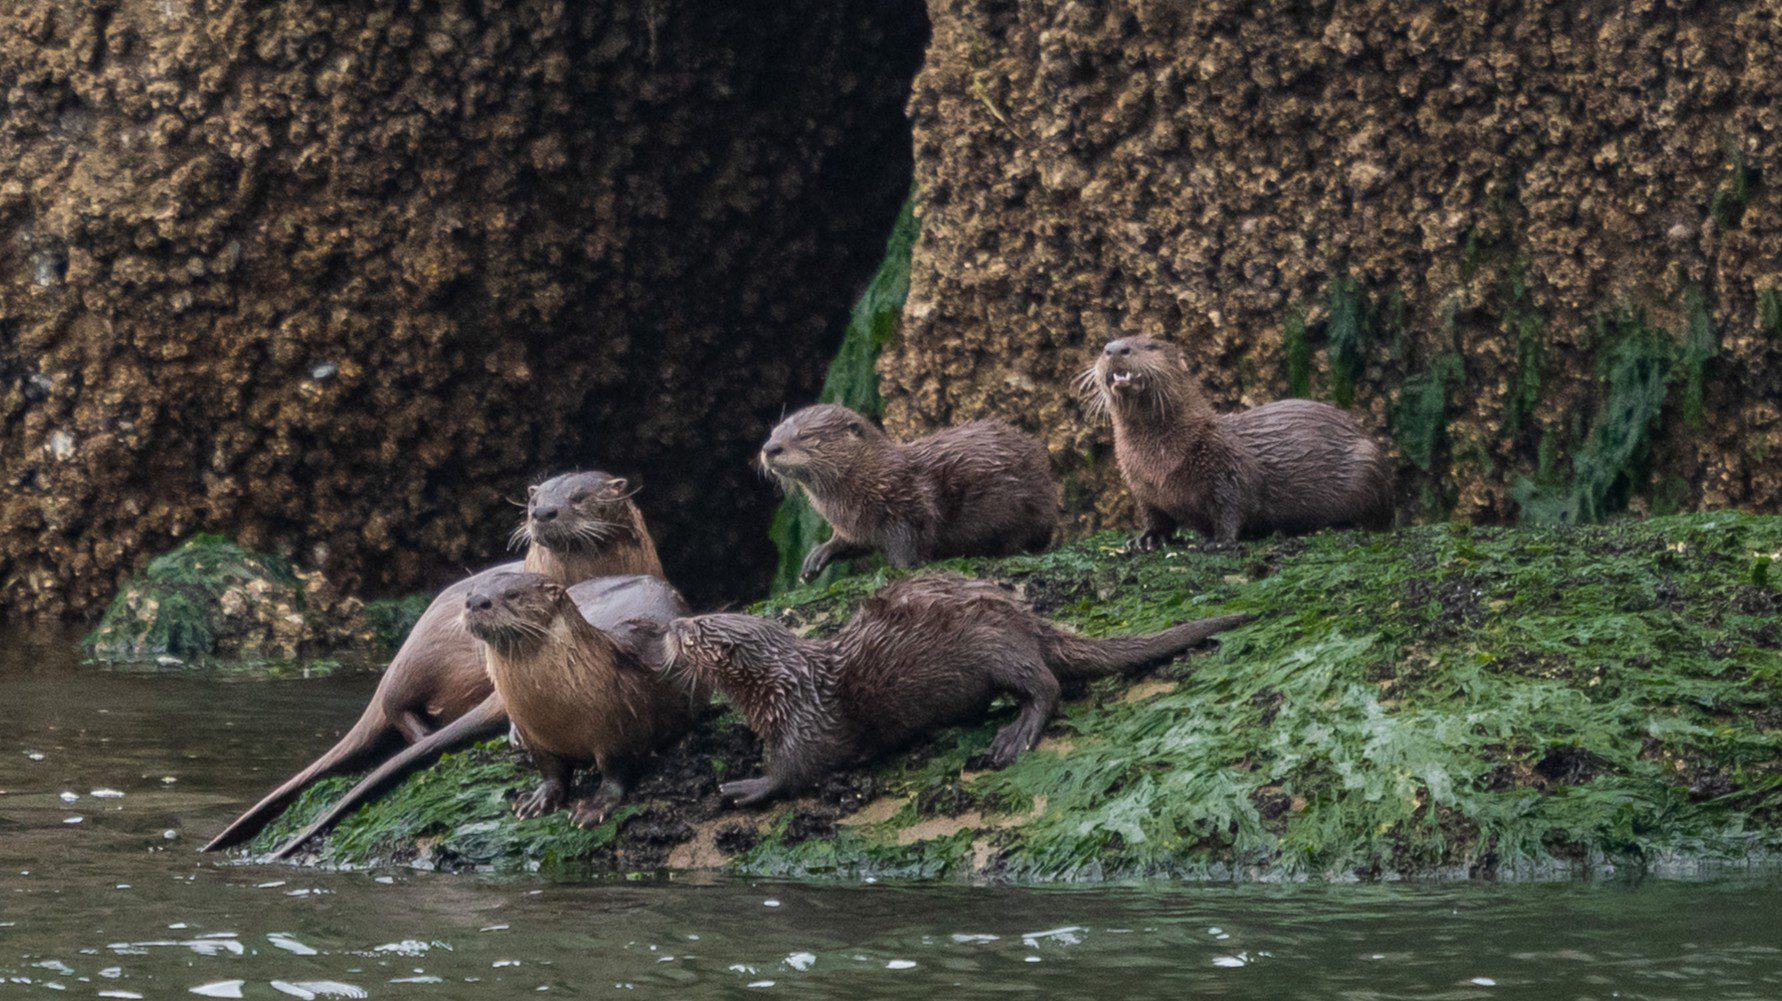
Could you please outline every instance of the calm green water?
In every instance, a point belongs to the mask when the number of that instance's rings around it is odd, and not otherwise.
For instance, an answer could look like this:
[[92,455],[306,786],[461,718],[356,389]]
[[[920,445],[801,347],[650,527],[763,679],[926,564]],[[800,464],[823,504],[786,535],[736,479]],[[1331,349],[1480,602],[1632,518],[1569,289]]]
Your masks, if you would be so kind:
[[494,998],[538,995],[728,997],[754,992],[805,997],[1174,997],[1238,999],[1782,999],[1782,878],[1749,875],[1737,879],[1500,885],[1291,886],[1165,886],[1043,890],[1000,887],[775,884],[685,879],[572,886],[397,872],[336,873],[218,861],[195,848],[264,788],[328,744],[374,687],[370,677],[279,680],[98,672],[75,665],[66,639],[0,636],[0,965],[0,996]]

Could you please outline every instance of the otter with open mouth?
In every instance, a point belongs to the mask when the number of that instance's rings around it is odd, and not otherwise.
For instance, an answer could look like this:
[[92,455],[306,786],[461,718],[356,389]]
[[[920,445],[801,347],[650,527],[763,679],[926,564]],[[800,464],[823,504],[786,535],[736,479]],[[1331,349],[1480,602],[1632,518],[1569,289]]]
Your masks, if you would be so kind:
[[606,575],[663,575],[657,552],[626,480],[598,471],[565,473],[530,487],[525,518],[514,534],[514,543],[528,546],[524,560],[488,570],[447,587],[429,604],[389,664],[372,699],[354,726],[327,752],[279,786],[203,847],[205,851],[219,850],[250,840],[312,782],[384,759],[383,765],[343,800],[343,805],[356,804],[394,775],[464,742],[506,728],[507,715],[489,680],[479,645],[457,625],[465,594],[494,573],[530,570],[563,585]]
[[1112,340],[1078,381],[1090,413],[1112,419],[1117,462],[1142,516],[1143,528],[1128,547],[1147,552],[1165,545],[1179,528],[1189,528],[1218,545],[1272,532],[1299,534],[1329,527],[1388,528],[1393,520],[1392,477],[1388,455],[1344,410],[1304,398],[1278,401],[1235,414],[1218,414],[1211,408],[1176,345],[1148,336]]
[[641,660],[663,676],[696,692],[710,686],[722,691],[765,744],[767,776],[722,784],[723,800],[747,807],[795,793],[836,770],[869,763],[943,727],[980,720],[997,694],[1009,694],[1019,703],[1017,717],[998,732],[989,751],[992,765],[1003,768],[1033,746],[1056,709],[1062,683],[1119,672],[1178,655],[1213,635],[1252,620],[1248,615],[1231,615],[1184,623],[1152,635],[1094,639],[1063,630],[998,585],[953,574],[935,573],[903,578],[879,590],[833,638],[803,639],[778,623],[744,614],[713,614],[639,626]]
[[1057,492],[1043,444],[1001,420],[974,421],[905,443],[895,441],[861,415],[844,407],[826,404],[803,408],[781,421],[760,450],[760,467],[788,489],[802,489],[833,530],[831,538],[808,553],[801,576],[809,581],[833,561],[881,551],[894,567],[906,568],[949,557],[1008,555],[1047,548],[1058,521]]

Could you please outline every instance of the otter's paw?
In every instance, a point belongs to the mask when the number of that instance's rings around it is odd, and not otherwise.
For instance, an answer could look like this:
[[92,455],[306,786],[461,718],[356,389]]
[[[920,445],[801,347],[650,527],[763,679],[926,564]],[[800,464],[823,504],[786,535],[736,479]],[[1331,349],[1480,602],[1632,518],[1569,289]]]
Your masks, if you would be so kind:
[[824,547],[819,546],[808,553],[801,567],[800,576],[801,581],[807,583],[812,580],[824,570],[830,562],[829,556]]
[[749,807],[761,804],[771,799],[775,791],[775,786],[772,780],[767,778],[757,778],[723,783],[719,789],[720,798],[725,805]]
[[988,752],[989,762],[992,768],[999,769],[1008,767],[1025,751],[1029,749],[1031,739],[1016,726],[1012,725],[999,730]]
[[1170,540],[1173,533],[1153,530],[1144,532],[1128,541],[1126,548],[1131,552],[1139,552],[1148,553],[1164,548]]
[[568,807],[571,822],[577,827],[584,829],[595,827],[605,822],[619,804],[618,798],[601,794],[597,792],[570,803]]
[[522,820],[533,819],[551,814],[565,808],[565,788],[560,782],[547,781],[540,784],[535,791],[516,800],[513,806],[513,811],[516,817]]

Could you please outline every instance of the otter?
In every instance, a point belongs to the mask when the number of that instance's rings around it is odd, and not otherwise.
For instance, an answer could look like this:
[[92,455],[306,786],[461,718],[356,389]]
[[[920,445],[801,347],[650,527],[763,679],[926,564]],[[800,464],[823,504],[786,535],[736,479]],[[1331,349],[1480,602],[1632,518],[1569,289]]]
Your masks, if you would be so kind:
[[1391,469],[1384,450],[1345,411],[1321,402],[1301,399],[1282,400],[1235,414],[1215,414],[1177,346],[1149,336],[1112,340],[1078,381],[1090,412],[1112,419],[1117,462],[1142,516],[1142,532],[1127,543],[1130,550],[1152,551],[1166,544],[1182,526],[1219,545],[1273,532],[1300,534],[1328,527],[1390,528],[1393,517]]
[[[648,623],[665,624],[686,613],[686,604],[677,591],[657,577],[626,575],[622,577],[596,577],[564,591],[588,626],[583,632],[600,632],[623,652],[617,658],[623,664],[605,670],[638,672],[638,629]],[[389,759],[272,854],[274,859],[287,859],[311,840],[411,772],[428,765],[448,750],[509,719],[502,695],[490,695],[472,711]],[[568,721],[567,727],[588,727],[588,721],[654,711],[664,736],[681,726],[681,711],[695,712],[701,704],[681,698],[666,712],[656,702],[657,686],[641,686],[651,698],[633,698],[640,685],[611,687],[623,701],[605,700],[582,721]],[[527,575],[524,585],[512,575],[490,574],[480,578],[465,595],[463,622],[494,613],[495,593],[512,590],[516,600],[507,610],[524,605],[520,593],[542,592],[548,577]],[[568,672],[560,681],[566,693],[578,693],[599,682],[585,664],[610,652],[604,643],[590,639],[580,655],[565,646],[555,662],[546,653],[534,658],[535,667]],[[602,767],[602,778],[618,784],[618,795],[610,785],[601,785],[616,803],[629,774],[624,770],[639,755],[608,757],[611,775]],[[558,791],[568,791],[568,775],[557,769]],[[489,609],[477,609],[480,594],[491,600]],[[534,759],[544,766],[538,748],[532,748]],[[574,642],[565,624],[565,644]],[[583,704],[566,712],[584,711]],[[535,684],[552,684],[547,678]]]
[[804,639],[775,622],[744,614],[713,614],[675,620],[665,628],[641,623],[643,662],[664,677],[690,687],[711,686],[724,693],[766,745],[766,777],[724,783],[719,792],[725,801],[748,807],[799,791],[833,770],[867,763],[942,727],[980,719],[997,693],[1011,694],[1019,704],[1018,716],[995,735],[989,754],[992,765],[1003,768],[1036,743],[1056,707],[1062,683],[1114,673],[1181,653],[1219,632],[1252,620],[1250,615],[1230,615],[1184,623],[1152,635],[1093,640],[1062,629],[995,584],[946,573],[931,573],[901,579],[876,592],[832,639]]
[[[658,629],[687,611],[674,589],[660,583],[649,615],[630,615],[595,600],[592,582],[567,589],[536,573],[503,573],[482,581],[465,596],[463,627],[484,645],[489,677],[544,779],[536,790],[514,802],[514,814],[528,820],[567,808],[577,827],[599,825],[621,801],[651,753],[676,743],[690,729],[710,692],[699,684],[682,691],[641,668],[635,643],[638,632]],[[600,771],[601,783],[593,794],[571,801],[568,796],[574,766],[591,763]]]
[[[433,748],[498,730],[508,722],[499,700],[494,700],[479,646],[456,622],[466,593],[494,573],[530,570],[565,585],[601,575],[643,574],[663,577],[657,552],[626,480],[597,470],[560,475],[530,487],[525,518],[514,534],[514,544],[528,544],[524,560],[499,566],[448,586],[429,604],[389,664],[372,699],[357,722],[330,750],[280,785],[208,843],[203,851],[216,851],[250,840],[305,788],[320,778],[365,767],[405,743]],[[445,734],[436,734],[437,728],[463,718],[469,722]]]
[[831,538],[808,553],[800,575],[809,581],[833,561],[882,552],[894,567],[905,568],[954,556],[997,556],[1045,549],[1050,543],[1058,522],[1057,493],[1044,447],[1038,440],[1001,421],[975,421],[905,443],[896,442],[859,414],[839,405],[822,404],[801,409],[780,422],[759,452],[760,466],[786,489],[802,489],[833,530]]

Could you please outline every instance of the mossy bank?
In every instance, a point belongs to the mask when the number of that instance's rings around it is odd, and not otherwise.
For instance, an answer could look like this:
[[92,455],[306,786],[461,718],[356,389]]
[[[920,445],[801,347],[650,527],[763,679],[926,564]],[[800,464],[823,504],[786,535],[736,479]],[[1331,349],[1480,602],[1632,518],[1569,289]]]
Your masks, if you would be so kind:
[[[1782,519],[1721,512],[1583,528],[1491,529],[1436,525],[1383,534],[1336,533],[1204,553],[1190,547],[1134,558],[1109,534],[1046,555],[950,564],[1012,585],[1043,611],[1094,635],[1138,631],[1216,612],[1251,611],[1263,617],[1208,650],[1138,678],[1103,681],[1067,702],[1038,750],[1003,772],[982,771],[977,760],[1006,709],[976,728],[951,731],[874,772],[838,776],[813,796],[762,814],[719,810],[714,785],[758,766],[756,745],[731,716],[720,717],[669,758],[618,820],[592,832],[573,831],[562,817],[519,824],[506,811],[509,795],[534,780],[498,742],[450,758],[345,823],[309,860],[331,865],[399,861],[449,868],[542,869],[558,874],[708,867],[764,875],[983,877],[1036,880],[1133,878],[1325,878],[1562,872],[1690,859],[1749,860],[1782,848]],[[819,633],[833,628],[885,577],[869,574],[782,595],[758,609]],[[321,784],[255,846],[261,852],[343,790],[341,781]]]

